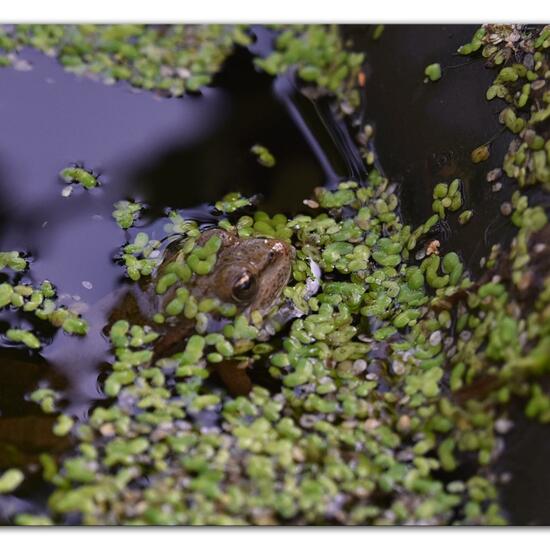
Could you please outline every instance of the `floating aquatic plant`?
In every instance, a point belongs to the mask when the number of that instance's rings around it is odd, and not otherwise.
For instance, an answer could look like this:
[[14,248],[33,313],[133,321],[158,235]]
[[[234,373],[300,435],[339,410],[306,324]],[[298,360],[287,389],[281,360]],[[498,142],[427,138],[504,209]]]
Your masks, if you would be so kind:
[[[101,387],[110,400],[95,408],[83,423],[62,413],[54,428],[57,435],[73,434],[78,445],[57,461],[45,454],[41,460],[44,477],[54,488],[48,503],[48,517],[22,513],[14,520],[21,524],[62,523],[75,512],[84,524],[270,525],[275,524],[504,524],[492,468],[508,417],[507,403],[515,396],[525,399],[527,417],[548,420],[550,403],[537,378],[547,370],[550,347],[550,277],[539,268],[547,252],[548,224],[544,210],[517,191],[510,200],[508,215],[518,232],[508,252],[495,248],[485,263],[486,277],[478,282],[471,280],[459,255],[451,251],[439,252],[438,227],[447,214],[463,208],[460,180],[434,185],[434,214],[416,228],[401,220],[396,186],[373,167],[365,184],[343,182],[333,189],[318,189],[308,202],[314,213],[289,217],[257,211],[239,215],[239,208],[252,206],[247,198],[231,193],[216,204],[219,228],[243,240],[256,237],[279,239],[293,246],[292,277],[272,311],[241,313],[208,297],[197,301],[191,289],[215,271],[221,243],[219,237],[200,242],[199,224],[171,211],[165,224],[166,237],[179,241],[182,254],[161,269],[165,248],[143,230],[121,249],[128,277],[152,288],[158,308],[151,317],[155,327],[129,319],[115,321],[108,332],[114,358]],[[256,63],[274,75],[295,66],[301,79],[336,94],[340,101],[355,104],[355,77],[362,58],[340,53],[339,37],[333,27],[297,26],[280,32],[275,53]],[[546,120],[540,102],[531,104],[528,124],[503,114],[503,123],[525,141],[505,159],[505,171],[522,185],[545,181],[541,141],[525,130]],[[252,368],[266,370],[277,384],[273,391],[253,384],[240,396],[213,382],[232,361],[234,378]],[[41,299],[53,299],[53,287],[39,289],[0,284],[0,306],[40,308]],[[515,31],[501,26],[480,29],[460,53],[480,52],[506,68],[509,58],[490,37]],[[194,329],[176,353],[158,357],[154,349],[169,318],[188,320]],[[523,86],[513,93],[507,87],[521,84],[521,70],[500,72],[495,94],[517,99],[524,109],[532,97]],[[549,46],[547,28],[530,37],[538,53]],[[44,409],[53,410],[54,394],[45,391],[33,397]],[[533,55],[533,70],[545,70],[546,57]],[[370,132],[364,132],[363,155],[367,159]],[[460,212],[459,221],[466,224],[473,211]],[[18,489],[9,473],[6,491]],[[453,475],[464,463],[468,474]],[[208,316],[215,316],[218,324],[210,326]],[[268,320],[279,320],[267,332]]]
[[439,63],[434,63],[427,66],[426,67],[424,73],[427,78],[426,80],[429,80],[428,79],[433,82],[438,80],[441,78],[442,74],[441,67]]
[[143,205],[137,202],[132,201],[122,200],[114,204],[115,209],[113,212],[113,217],[119,226],[123,229],[129,229],[139,217],[140,212],[143,207]]
[[77,183],[86,189],[90,189],[94,188],[99,185],[98,179],[90,172],[80,167],[69,167],[64,169],[60,172],[60,176],[66,183],[71,184]]
[[[0,50],[17,56],[23,47],[30,46],[56,57],[68,71],[95,78],[99,77],[108,84],[118,81],[128,81],[133,87],[156,91],[173,96],[180,96],[187,92],[194,92],[211,82],[213,76],[236,45],[247,45],[251,40],[243,25],[96,25],[92,24],[72,25],[20,25],[0,27]],[[1,65],[11,65],[10,58],[2,57],[7,60]]]
[[271,167],[275,166],[276,162],[275,158],[273,155],[266,147],[259,144],[255,144],[251,149],[251,152],[256,156],[260,164],[266,167]]

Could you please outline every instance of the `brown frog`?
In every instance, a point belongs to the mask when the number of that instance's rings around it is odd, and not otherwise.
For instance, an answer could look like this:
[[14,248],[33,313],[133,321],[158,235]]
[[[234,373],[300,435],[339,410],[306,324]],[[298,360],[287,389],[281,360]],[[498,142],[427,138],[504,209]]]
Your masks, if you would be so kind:
[[[259,312],[263,317],[276,304],[290,277],[292,259],[294,251],[290,245],[277,239],[257,237],[241,238],[233,233],[219,229],[211,229],[203,232],[194,245],[202,248],[214,238],[219,239],[215,262],[209,273],[203,275],[191,274],[188,281],[179,281],[158,295],[159,280],[176,264],[185,265],[185,252],[182,248],[182,240],[171,244],[166,250],[163,261],[149,283],[136,292],[128,293],[110,315],[110,324],[119,319],[126,319],[134,323],[151,325],[161,335],[155,345],[155,354],[158,359],[181,350],[187,337],[194,331],[196,319],[187,317],[181,312],[175,315],[167,315],[163,323],[155,322],[157,313],[166,311],[168,306],[184,288],[197,304],[204,299],[213,299],[216,303],[231,307],[249,319],[253,312]],[[214,311],[209,314],[213,322],[223,320],[223,316]]]
[[[185,241],[177,241],[167,248],[163,261],[149,283],[139,291],[127,295],[111,315],[110,324],[121,318],[135,323],[151,325],[160,335],[154,346],[155,359],[170,356],[184,348],[187,338],[196,330],[196,319],[182,311],[166,316],[163,323],[157,322],[159,312],[171,311],[169,306],[182,292],[197,304],[205,299],[233,310],[233,314],[243,314],[248,320],[255,311],[264,317],[275,305],[290,277],[292,259],[294,251],[290,245],[280,240],[259,237],[241,238],[233,233],[219,229],[211,229],[202,233],[194,245],[200,248],[216,244],[215,262],[208,273],[202,275],[191,273],[186,261]],[[216,364],[215,371],[233,396],[247,394],[251,388],[251,382],[245,370],[249,363],[230,360]],[[169,289],[159,295],[159,283],[166,274],[178,269],[184,280],[171,285]],[[209,312],[207,331],[218,330],[224,321],[224,316],[217,308]]]

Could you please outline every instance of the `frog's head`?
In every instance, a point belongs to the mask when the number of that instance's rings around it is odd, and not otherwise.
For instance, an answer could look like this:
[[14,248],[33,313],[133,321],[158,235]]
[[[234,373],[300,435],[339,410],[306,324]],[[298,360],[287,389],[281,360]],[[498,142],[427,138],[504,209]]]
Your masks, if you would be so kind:
[[240,239],[235,237],[230,237],[226,234],[213,271],[210,278],[210,293],[214,294],[224,303],[234,303],[240,311],[246,312],[257,311],[263,313],[269,310],[275,303],[290,279],[293,250],[289,244],[277,239],[254,237]]

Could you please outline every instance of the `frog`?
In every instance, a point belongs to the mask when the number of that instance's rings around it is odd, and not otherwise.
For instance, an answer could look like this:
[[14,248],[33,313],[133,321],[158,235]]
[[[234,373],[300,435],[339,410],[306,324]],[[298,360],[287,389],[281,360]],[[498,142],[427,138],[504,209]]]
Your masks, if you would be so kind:
[[[148,325],[159,335],[153,345],[153,362],[170,357],[183,350],[189,337],[197,331],[197,319],[183,308],[183,302],[178,306],[179,300],[199,304],[207,300],[210,306],[206,316],[207,324],[199,332],[220,332],[226,324],[240,314],[250,322],[253,317],[263,319],[277,310],[277,306],[285,302],[283,291],[290,279],[295,251],[292,245],[282,240],[264,237],[240,237],[237,233],[219,228],[211,228],[203,231],[197,239],[179,238],[166,246],[160,265],[144,284],[134,286],[112,310],[104,334],[118,320],[125,320],[133,324]],[[219,375],[227,389],[234,395],[246,394],[251,388],[251,383],[244,370],[252,365],[250,361],[237,361],[230,359],[209,367]],[[273,331],[263,330],[261,339],[266,340]],[[189,264],[193,265],[198,273],[189,268]],[[200,253],[191,258],[195,250]]]
[[[209,299],[212,305],[223,306],[209,311],[207,332],[220,329],[228,320],[223,313],[224,308],[232,310],[231,317],[242,314],[249,322],[253,315],[264,317],[283,301],[282,293],[291,278],[292,263],[295,253],[293,246],[279,239],[263,237],[240,237],[236,233],[218,228],[203,230],[197,240],[178,239],[167,246],[160,265],[145,284],[136,286],[127,293],[112,310],[105,331],[117,320],[125,319],[132,323],[151,326],[159,336],[154,345],[154,357],[158,359],[172,355],[182,349],[187,339],[196,330],[196,319],[182,311],[171,310],[169,305],[183,295],[197,304]],[[211,262],[210,270],[202,275],[189,269],[191,250],[205,250],[208,246],[213,251],[206,259],[200,260],[204,263]],[[179,273],[179,277],[171,277],[174,283],[165,288],[167,277],[171,273]],[[215,261],[211,259],[215,253]]]

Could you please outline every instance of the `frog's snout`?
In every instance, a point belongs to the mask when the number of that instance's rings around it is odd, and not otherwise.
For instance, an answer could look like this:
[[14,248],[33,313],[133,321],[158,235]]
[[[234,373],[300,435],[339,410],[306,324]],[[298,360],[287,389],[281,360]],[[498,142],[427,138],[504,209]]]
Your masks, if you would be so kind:
[[272,246],[272,252],[277,253],[284,253],[285,251],[285,246],[283,242],[279,241],[275,241],[273,245]]
[[271,246],[270,255],[270,260],[274,261],[285,257],[291,260],[293,260],[295,256],[295,252],[294,248],[289,244],[279,240],[275,240]]

